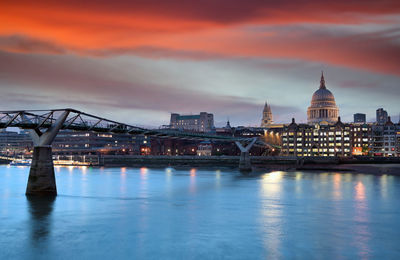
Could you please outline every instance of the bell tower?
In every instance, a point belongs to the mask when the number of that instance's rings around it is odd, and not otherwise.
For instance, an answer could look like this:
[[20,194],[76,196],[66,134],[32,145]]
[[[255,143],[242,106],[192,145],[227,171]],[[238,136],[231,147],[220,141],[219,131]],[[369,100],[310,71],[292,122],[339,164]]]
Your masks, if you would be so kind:
[[266,103],[268,102],[265,102],[265,105],[263,111],[263,115],[261,125],[261,127],[266,127],[274,123],[273,121],[273,117],[272,112],[270,107],[271,106]]

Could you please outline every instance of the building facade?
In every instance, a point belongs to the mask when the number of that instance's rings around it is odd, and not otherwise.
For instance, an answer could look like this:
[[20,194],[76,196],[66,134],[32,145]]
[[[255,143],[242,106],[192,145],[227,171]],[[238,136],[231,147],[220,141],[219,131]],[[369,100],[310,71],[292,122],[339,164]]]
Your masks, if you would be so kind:
[[58,155],[85,155],[102,153],[103,154],[134,154],[135,152],[139,153],[139,148],[134,146],[136,137],[128,134],[99,133],[91,132],[82,132],[78,131],[62,130],[57,135],[52,145],[53,154]]
[[318,90],[314,92],[312,98],[310,108],[309,106],[307,112],[308,124],[312,124],[324,122],[329,123],[335,123],[339,115],[339,110],[336,104],[335,99],[332,93],[326,88],[325,81],[323,73],[322,73],[320,82],[320,86]]
[[387,111],[382,108],[380,108],[376,110],[376,120],[377,124],[382,124],[382,125],[386,123],[388,120],[388,115]]
[[175,113],[171,114],[170,122],[170,126],[173,130],[174,129],[197,132],[210,132],[214,130],[215,129],[214,125],[214,121],[213,114],[208,113],[204,112],[199,113],[201,114],[195,115],[182,115]]
[[342,123],[340,119],[334,124],[329,125],[323,124],[316,124],[312,125],[308,124],[296,124],[294,119],[292,119],[292,123],[284,128],[282,135],[282,147],[281,154],[288,156],[349,156],[352,154],[351,131],[351,125]]
[[354,123],[366,123],[366,114],[361,113],[358,113],[354,114]]
[[388,117],[388,121],[384,124],[383,129],[383,156],[388,157],[399,156],[398,151],[399,146],[397,133],[400,131],[400,127],[392,122],[390,117]]
[[7,155],[18,155],[30,153],[33,148],[33,143],[28,133],[28,132],[23,131],[19,132],[20,133],[11,131],[1,130],[0,133],[0,154]]
[[313,125],[305,124],[297,124],[293,121],[290,125],[286,125],[283,129],[282,136],[282,146],[281,155],[286,156],[339,156],[343,157],[350,156],[398,157],[400,157],[400,125],[392,123],[389,116],[387,124],[380,124],[354,123],[350,124],[341,122],[340,118],[336,124],[317,124]]

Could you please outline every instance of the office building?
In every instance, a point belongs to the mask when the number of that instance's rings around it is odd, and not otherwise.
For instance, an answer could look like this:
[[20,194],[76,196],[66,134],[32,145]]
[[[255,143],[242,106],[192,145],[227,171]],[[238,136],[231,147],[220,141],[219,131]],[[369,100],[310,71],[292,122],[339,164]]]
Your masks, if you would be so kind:
[[388,115],[387,111],[382,108],[380,108],[376,110],[376,122],[379,124],[384,125],[388,120]]
[[361,113],[358,113],[354,114],[354,123],[366,123],[366,114]]
[[201,114],[195,115],[182,115],[175,113],[171,114],[170,122],[170,126],[172,129],[176,129],[180,130],[198,132],[209,132],[214,131],[215,127],[214,126],[214,121],[213,114],[208,113],[204,112],[199,113]]

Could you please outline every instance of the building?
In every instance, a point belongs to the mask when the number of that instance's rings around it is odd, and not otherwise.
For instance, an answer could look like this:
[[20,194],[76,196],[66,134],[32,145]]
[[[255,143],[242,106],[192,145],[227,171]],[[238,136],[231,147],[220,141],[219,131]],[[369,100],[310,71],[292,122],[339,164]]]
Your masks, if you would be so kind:
[[177,114],[175,113],[171,114],[170,122],[170,126],[173,130],[174,129],[197,132],[210,132],[214,130],[215,129],[214,125],[214,121],[213,114],[208,113],[204,112],[199,113],[201,114],[195,115],[183,115]]
[[263,111],[263,115],[262,118],[261,127],[267,127],[274,123],[273,120],[272,110],[271,112],[270,104],[269,106],[266,101],[265,104]]
[[139,147],[134,148],[135,141],[136,137],[128,134],[100,133],[81,131],[62,130],[57,135],[52,145],[53,154],[58,155],[85,155],[102,153],[103,154],[130,154],[139,153]]
[[281,155],[286,156],[367,156],[390,157],[400,157],[400,125],[392,123],[389,116],[387,121],[384,125],[380,124],[362,124],[356,123],[350,124],[341,122],[340,117],[335,124],[317,124],[313,125],[305,124],[295,124],[294,118],[291,124],[284,127],[282,134],[282,148]]
[[373,156],[383,156],[384,154],[384,141],[383,132],[384,126],[380,124],[376,124],[372,125],[371,141],[370,150],[370,155]]
[[396,131],[396,152],[398,157],[400,157],[400,122],[397,126]]
[[390,115],[387,119],[385,124],[373,124],[372,127],[370,153],[371,156],[383,156],[387,157],[400,156],[400,124],[394,124],[391,120]]
[[20,155],[30,153],[31,150],[33,150],[33,143],[28,133],[29,132],[24,131],[18,132],[2,130],[0,132],[0,154],[7,155]]
[[358,113],[354,114],[354,123],[366,123],[366,114],[361,113]]
[[312,125],[308,124],[296,124],[294,119],[292,119],[292,123],[284,128],[282,135],[282,149],[281,154],[288,156],[349,156],[352,154],[351,133],[351,125],[342,123],[338,117],[337,123],[329,125],[325,124],[316,124]]
[[372,142],[372,126],[373,125],[364,123],[362,124],[358,123],[356,124],[352,124],[351,127],[351,137],[352,155],[360,155],[364,156],[369,155]]
[[388,120],[388,115],[387,111],[382,108],[380,108],[376,110],[376,120],[377,124],[382,124],[382,125],[386,123]]
[[398,126],[391,122],[391,119],[389,115],[388,119],[383,128],[383,156],[388,157],[398,156],[396,147],[397,148],[398,147],[397,142],[397,131],[400,130]]
[[211,156],[212,154],[212,145],[210,141],[202,141],[204,142],[200,142],[197,148],[197,155],[200,156]]
[[335,103],[335,99],[333,95],[326,87],[323,73],[322,71],[319,90],[315,91],[312,97],[311,104],[307,111],[308,122],[309,124],[322,123],[320,122],[327,123],[335,123],[339,115],[339,110]]

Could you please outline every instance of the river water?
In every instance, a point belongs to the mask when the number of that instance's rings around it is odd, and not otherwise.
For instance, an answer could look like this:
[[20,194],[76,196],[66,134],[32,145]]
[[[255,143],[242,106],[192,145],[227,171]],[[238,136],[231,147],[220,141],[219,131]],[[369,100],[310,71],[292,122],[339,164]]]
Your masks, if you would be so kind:
[[276,172],[253,174],[246,177],[233,170],[189,170],[133,168],[95,168],[59,167],[55,169],[59,196],[54,199],[27,199],[24,194],[29,171],[27,167],[0,166],[0,259],[294,259],[400,259],[400,177],[385,175],[378,176],[362,174],[340,173]]

